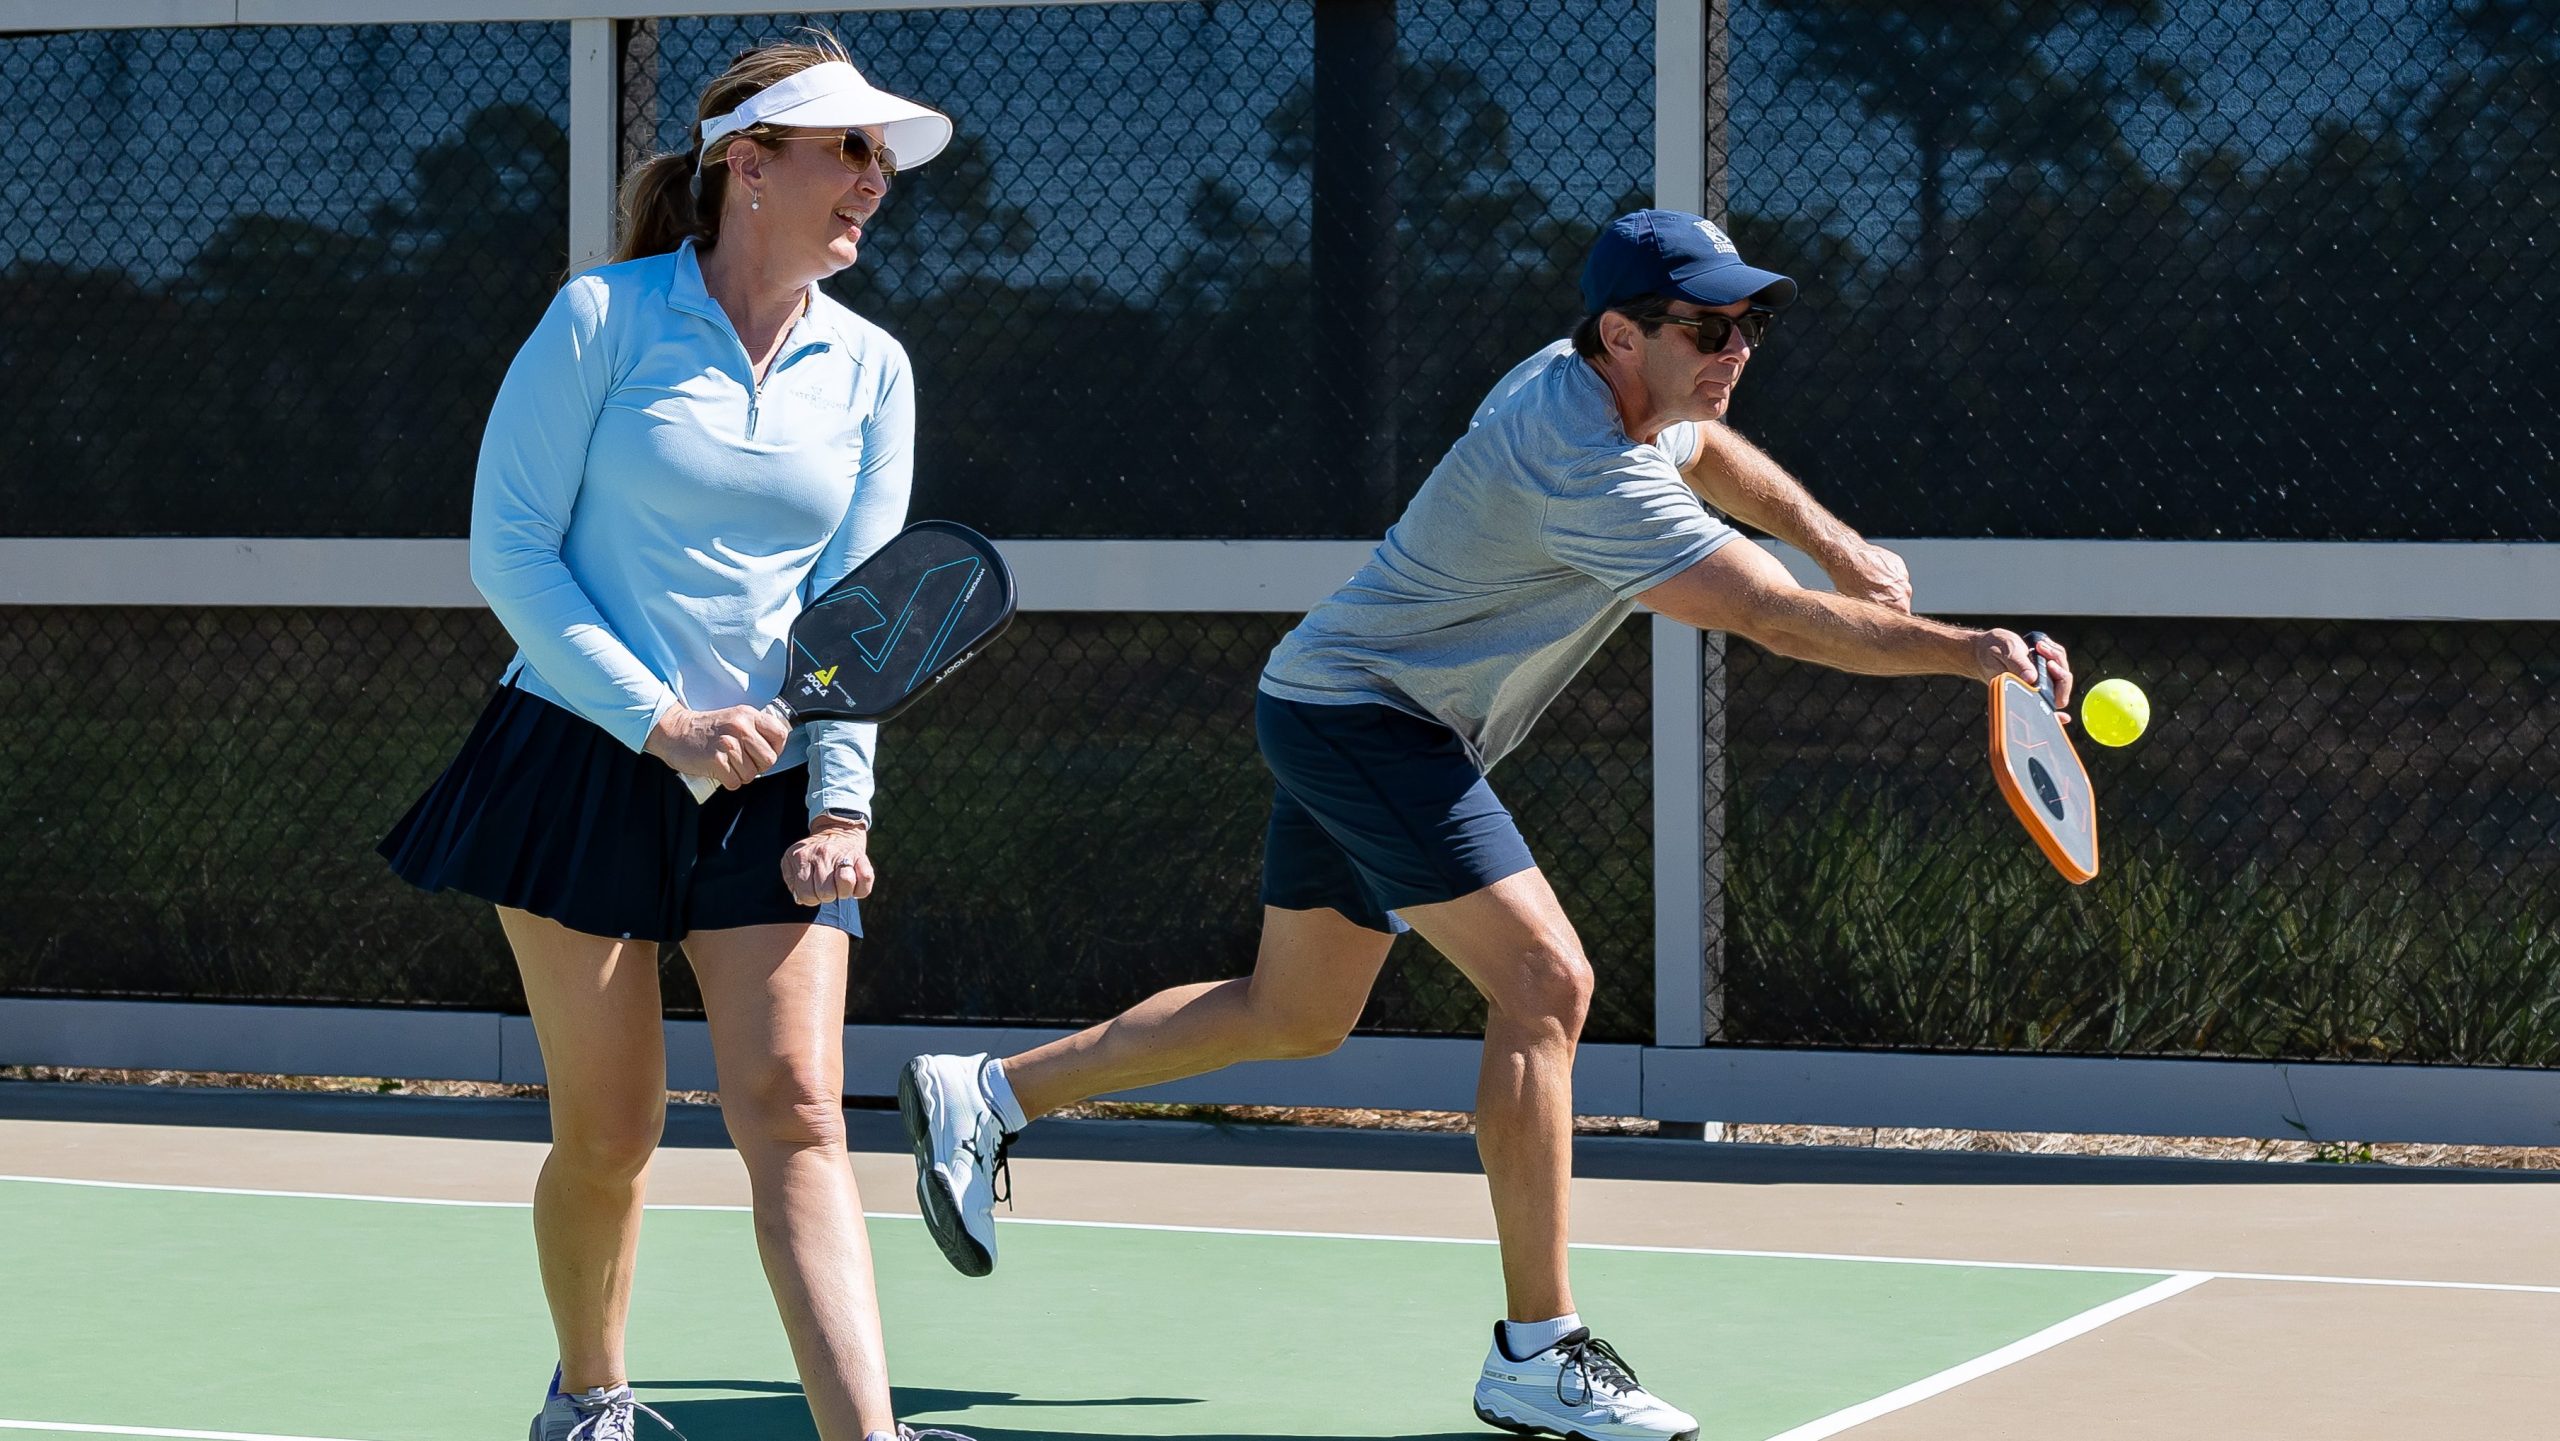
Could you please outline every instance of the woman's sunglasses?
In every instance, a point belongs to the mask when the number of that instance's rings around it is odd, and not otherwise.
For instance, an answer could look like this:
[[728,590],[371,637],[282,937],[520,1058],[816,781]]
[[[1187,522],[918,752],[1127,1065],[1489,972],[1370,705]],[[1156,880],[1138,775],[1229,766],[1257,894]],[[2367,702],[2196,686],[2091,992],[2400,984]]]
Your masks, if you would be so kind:
[[850,170],[859,175],[876,160],[880,168],[884,181],[894,182],[898,169],[895,155],[886,144],[874,140],[867,132],[859,129],[846,129],[840,137],[825,135],[796,135],[777,137],[786,140],[831,140],[839,145],[839,160]]
[[1735,331],[1740,331],[1746,346],[1755,349],[1761,345],[1775,317],[1775,310],[1754,306],[1738,317],[1712,313],[1701,317],[1660,316],[1660,322],[1689,328],[1700,353],[1712,355],[1724,351]]

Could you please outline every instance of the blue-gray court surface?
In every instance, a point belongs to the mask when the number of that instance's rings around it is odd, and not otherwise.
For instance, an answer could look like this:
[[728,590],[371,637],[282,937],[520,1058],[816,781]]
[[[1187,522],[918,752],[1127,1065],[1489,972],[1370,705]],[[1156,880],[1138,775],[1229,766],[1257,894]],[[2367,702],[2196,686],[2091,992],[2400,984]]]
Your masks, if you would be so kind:
[[[1705,1438],[2410,1436],[2430,1427],[2481,1437],[2551,1435],[2560,1326],[2560,1187],[2524,1176],[2347,1168],[1739,1147],[1680,1141],[1593,1139],[1582,1144],[1575,1266],[1581,1307],[1657,1390],[1701,1415]],[[16,1082],[0,1096],[0,1430],[28,1434],[429,1441],[518,1434],[552,1359],[523,1203],[542,1152],[539,1103],[115,1089]],[[1484,1436],[1465,1403],[1500,1296],[1484,1193],[1467,1138],[1108,1122],[1051,1123],[1022,1144],[998,1274],[981,1282],[950,1274],[913,1218],[908,1162],[889,1116],[856,1113],[854,1162],[870,1208],[903,1412],[992,1441],[1039,1437],[1315,1438]],[[812,1435],[752,1246],[743,1176],[709,1112],[679,1107],[654,1179],[633,1324],[638,1393],[697,1441]]]

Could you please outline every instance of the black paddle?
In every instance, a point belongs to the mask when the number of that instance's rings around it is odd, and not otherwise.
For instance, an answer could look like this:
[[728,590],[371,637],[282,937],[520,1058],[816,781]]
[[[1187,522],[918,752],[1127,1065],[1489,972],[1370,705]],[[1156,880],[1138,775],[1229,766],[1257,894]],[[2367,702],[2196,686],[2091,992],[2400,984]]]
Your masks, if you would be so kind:
[[[1014,580],[991,541],[955,521],[927,520],[909,526],[850,572],[796,618],[789,633],[791,663],[780,694],[764,708],[789,726],[816,720],[886,721],[957,669],[1006,627],[1016,611]],[[690,774],[684,778],[698,800],[709,800],[719,783]]]

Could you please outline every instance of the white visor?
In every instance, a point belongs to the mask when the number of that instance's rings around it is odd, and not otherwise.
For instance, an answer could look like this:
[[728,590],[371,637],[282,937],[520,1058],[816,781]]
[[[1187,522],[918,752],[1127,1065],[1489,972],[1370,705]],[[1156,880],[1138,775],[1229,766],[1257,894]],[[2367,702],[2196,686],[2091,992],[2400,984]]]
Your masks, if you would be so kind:
[[701,122],[702,145],[696,170],[721,138],[759,123],[828,129],[878,126],[901,171],[914,168],[933,158],[948,144],[954,129],[951,119],[938,112],[874,87],[849,63],[829,61],[800,70],[751,96],[732,112]]

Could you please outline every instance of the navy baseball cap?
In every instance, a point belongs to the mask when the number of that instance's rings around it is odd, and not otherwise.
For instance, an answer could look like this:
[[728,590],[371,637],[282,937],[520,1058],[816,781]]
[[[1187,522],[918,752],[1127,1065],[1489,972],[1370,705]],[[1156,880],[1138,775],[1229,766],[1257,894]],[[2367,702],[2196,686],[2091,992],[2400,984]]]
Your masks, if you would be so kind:
[[1791,278],[1744,264],[1733,241],[1715,224],[1695,214],[1659,209],[1633,212],[1614,219],[1594,242],[1580,283],[1587,315],[1656,295],[1716,307],[1749,300],[1772,309],[1783,308],[1796,297],[1798,286]]

